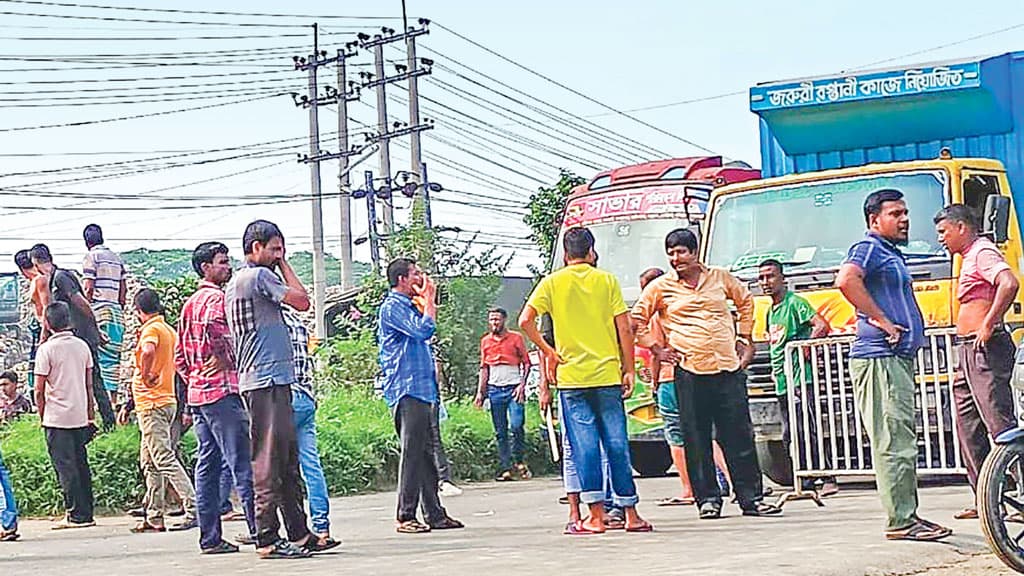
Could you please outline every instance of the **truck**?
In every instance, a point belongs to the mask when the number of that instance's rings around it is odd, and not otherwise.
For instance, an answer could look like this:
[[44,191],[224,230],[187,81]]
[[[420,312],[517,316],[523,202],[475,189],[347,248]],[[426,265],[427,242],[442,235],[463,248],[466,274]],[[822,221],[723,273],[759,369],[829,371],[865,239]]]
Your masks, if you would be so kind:
[[[572,191],[568,199],[553,252],[553,268],[559,268],[564,260],[560,237],[565,229],[584,225],[594,234],[600,267],[615,274],[621,284],[625,301],[630,304],[640,297],[639,275],[650,267],[667,268],[667,262],[664,250],[664,238],[671,230],[682,227],[694,227],[699,231],[713,187],[760,178],[759,171],[742,162],[727,162],[717,156],[668,159],[621,167],[601,172]],[[661,430],[661,419],[652,396],[652,384],[638,379],[634,394],[626,403],[632,462],[636,471],[643,476],[662,474],[671,466],[671,456]]]
[[[850,340],[856,313],[834,286],[835,276],[851,245],[863,236],[865,229],[862,207],[865,196],[876,189],[895,188],[903,191],[911,216],[910,241],[903,249],[914,280],[913,289],[934,342],[953,328],[957,312],[956,285],[961,259],[951,257],[938,242],[932,218],[945,204],[963,203],[986,215],[986,225],[995,228],[998,245],[1018,278],[1023,268],[1020,223],[1024,208],[1024,52],[760,84],[749,89],[750,109],[759,118],[762,177],[714,189],[705,216],[701,256],[706,264],[726,268],[750,284],[756,295],[754,339],[758,353],[748,371],[748,388],[760,462],[765,473],[775,482],[791,484],[794,472],[791,455],[782,445],[782,422],[768,361],[766,319],[771,300],[759,294],[755,281],[758,264],[771,257],[784,263],[790,288],[808,299],[831,325],[836,338]],[[918,428],[924,466],[959,471],[952,403],[947,384],[952,373],[950,348],[938,344],[919,366]],[[1018,343],[1024,330],[1024,296],[1018,295],[1005,321]],[[853,414],[852,394],[838,389],[823,390],[836,413]],[[932,429],[945,430],[940,446],[930,445]],[[843,350],[838,346],[830,369],[834,372]],[[934,391],[925,384],[925,370],[935,379]],[[833,457],[843,450],[843,441],[832,443]]]

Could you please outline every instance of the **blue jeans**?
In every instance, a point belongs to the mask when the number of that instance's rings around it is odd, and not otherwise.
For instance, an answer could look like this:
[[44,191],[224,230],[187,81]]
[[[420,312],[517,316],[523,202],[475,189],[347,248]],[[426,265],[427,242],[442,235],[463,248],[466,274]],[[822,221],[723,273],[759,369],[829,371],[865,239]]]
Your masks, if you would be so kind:
[[231,500],[231,494],[234,488],[234,480],[231,471],[230,466],[225,459],[222,463],[221,474],[219,482],[219,489],[221,502],[220,507],[220,512],[222,515],[232,511],[233,507]]
[[[513,463],[520,463],[524,462],[525,442],[525,412],[523,404],[515,400],[514,393],[517,386],[489,386],[488,395],[492,420],[495,431],[500,463],[500,471],[506,471],[512,468]],[[509,441],[509,430],[510,426],[512,438],[511,448]]]
[[635,506],[638,500],[630,461],[625,411],[623,404],[621,387],[616,385],[592,388],[574,389],[563,389],[559,393],[563,409],[562,421],[572,453],[572,457],[581,485],[580,498],[586,505],[604,501],[606,492],[601,457],[602,447],[607,454],[614,505],[625,507]]
[[223,540],[221,518],[223,497],[221,486],[225,461],[230,470],[241,502],[250,534],[256,534],[252,463],[249,430],[249,417],[239,395],[231,394],[211,404],[193,407],[194,430],[198,440],[198,452],[195,473],[197,514],[200,526],[200,548],[207,549],[215,547]]
[[330,530],[328,489],[323,471],[317,446],[317,436],[315,424],[316,402],[304,392],[292,389],[292,404],[297,440],[301,475],[306,486],[310,518],[314,532],[321,534],[328,534]]
[[6,531],[14,530],[17,526],[18,514],[17,506],[13,491],[9,470],[5,466],[1,453],[0,455],[0,528]]

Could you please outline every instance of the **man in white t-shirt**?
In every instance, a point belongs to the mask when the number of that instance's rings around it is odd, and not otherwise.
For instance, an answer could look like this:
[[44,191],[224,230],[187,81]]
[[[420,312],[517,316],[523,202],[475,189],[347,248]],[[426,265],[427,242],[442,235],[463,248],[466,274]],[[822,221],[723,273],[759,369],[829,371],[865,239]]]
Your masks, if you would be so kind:
[[92,373],[94,366],[89,345],[72,334],[69,305],[58,301],[48,305],[45,311],[45,325],[51,337],[38,348],[35,365],[35,397],[42,426],[45,434],[48,451],[62,490],[66,507],[65,517],[51,528],[55,530],[94,526],[92,483],[86,448],[96,430],[94,422],[94,397],[92,393]]

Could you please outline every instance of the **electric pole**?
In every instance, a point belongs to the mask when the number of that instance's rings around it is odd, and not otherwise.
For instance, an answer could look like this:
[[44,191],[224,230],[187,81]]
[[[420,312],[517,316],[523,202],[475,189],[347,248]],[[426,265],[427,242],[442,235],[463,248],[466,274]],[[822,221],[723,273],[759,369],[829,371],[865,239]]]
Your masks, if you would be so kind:
[[[386,103],[386,85],[404,81],[414,82],[417,77],[431,73],[429,66],[416,67],[415,56],[409,65],[396,64],[397,75],[386,76],[384,66],[383,47],[388,44],[408,40],[427,33],[426,25],[430,22],[420,18],[421,28],[409,28],[404,32],[399,34],[393,29],[383,26],[382,33],[371,37],[364,33],[359,34],[360,47],[364,49],[373,49],[375,64],[375,73],[364,72],[359,75],[364,79],[363,88],[376,88],[378,120],[378,135],[372,140],[380,145],[380,162],[382,175],[384,179],[383,187],[390,192],[394,188],[391,173],[389,141],[394,138],[407,135],[414,135],[414,165],[418,166],[419,146],[418,132],[432,128],[432,123],[420,123],[418,117],[418,101],[416,105],[416,118],[407,124],[395,123],[393,130],[389,130]],[[391,234],[394,228],[393,195],[389,193],[382,196],[384,211],[383,216],[384,234]]]
[[353,254],[353,241],[351,224],[351,195],[349,175],[349,157],[362,151],[359,147],[349,148],[347,102],[358,100],[360,87],[353,82],[346,82],[346,59],[356,55],[357,42],[347,42],[344,50],[338,49],[336,59],[338,89],[342,91],[337,97],[338,109],[339,184],[341,240],[341,280],[342,288],[347,290],[354,286],[353,269],[354,265]]

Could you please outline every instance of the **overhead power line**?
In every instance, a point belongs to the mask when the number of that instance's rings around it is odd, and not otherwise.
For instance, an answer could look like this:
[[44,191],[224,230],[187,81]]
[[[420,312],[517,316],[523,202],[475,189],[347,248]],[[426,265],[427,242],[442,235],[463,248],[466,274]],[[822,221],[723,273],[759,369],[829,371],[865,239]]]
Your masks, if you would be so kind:
[[81,3],[71,3],[36,0],[0,0],[3,3],[72,8],[82,8],[156,13],[202,15],[233,16],[271,18],[294,18],[330,20],[334,19],[347,20],[370,20],[393,21],[401,18],[396,16],[337,15],[321,15],[227,11],[139,7],[129,6],[118,6]]

